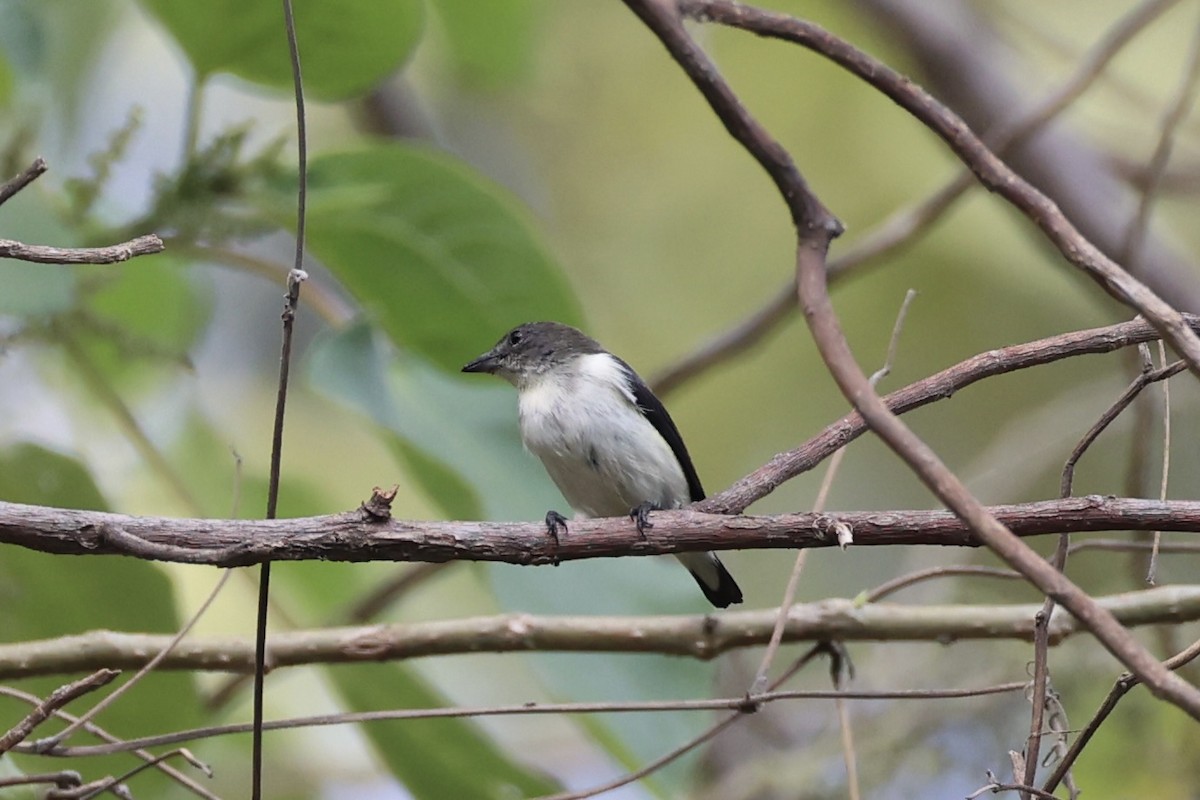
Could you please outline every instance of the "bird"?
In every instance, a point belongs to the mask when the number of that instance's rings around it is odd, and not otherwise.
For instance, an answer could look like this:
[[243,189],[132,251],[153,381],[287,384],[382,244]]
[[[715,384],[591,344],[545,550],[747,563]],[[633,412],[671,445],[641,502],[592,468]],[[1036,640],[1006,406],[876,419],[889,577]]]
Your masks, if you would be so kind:
[[[520,436],[526,449],[537,456],[569,505],[581,518],[629,515],[643,536],[651,510],[674,509],[705,498],[704,490],[677,426],[662,403],[632,368],[579,329],[557,322],[541,321],[521,324],[506,333],[493,348],[466,364],[462,372],[494,374],[517,388]],[[743,601],[742,590],[714,552],[676,553],[709,601],[720,609]],[[553,509],[545,515],[549,534],[558,542],[558,530],[566,531],[566,518]]]

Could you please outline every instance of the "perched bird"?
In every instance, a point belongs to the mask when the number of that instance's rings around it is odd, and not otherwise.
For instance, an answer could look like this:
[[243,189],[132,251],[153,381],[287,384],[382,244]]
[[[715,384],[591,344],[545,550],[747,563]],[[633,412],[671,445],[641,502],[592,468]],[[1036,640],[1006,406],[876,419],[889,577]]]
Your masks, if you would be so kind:
[[[662,403],[629,365],[576,328],[554,322],[529,322],[506,333],[493,348],[463,367],[463,371],[496,374],[513,384],[518,391],[520,433],[526,448],[538,457],[568,503],[580,515],[590,517],[629,515],[643,532],[649,510],[678,508],[704,498],[704,492],[680,433]],[[677,553],[712,605],[723,608],[743,600],[741,590],[715,553]],[[557,511],[548,511],[545,522],[556,541],[559,527],[566,531],[566,521]]]

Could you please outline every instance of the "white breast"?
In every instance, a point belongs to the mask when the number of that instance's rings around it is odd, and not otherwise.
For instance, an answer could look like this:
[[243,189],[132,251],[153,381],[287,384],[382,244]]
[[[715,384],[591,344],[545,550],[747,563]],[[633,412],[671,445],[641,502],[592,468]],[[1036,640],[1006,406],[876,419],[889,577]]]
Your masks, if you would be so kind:
[[610,355],[601,353],[581,356],[571,365],[534,378],[520,390],[519,403],[520,431],[527,449],[537,455],[573,510],[585,516],[620,516],[646,501],[663,508],[679,507],[689,501],[686,478],[670,446],[637,408],[620,364]]

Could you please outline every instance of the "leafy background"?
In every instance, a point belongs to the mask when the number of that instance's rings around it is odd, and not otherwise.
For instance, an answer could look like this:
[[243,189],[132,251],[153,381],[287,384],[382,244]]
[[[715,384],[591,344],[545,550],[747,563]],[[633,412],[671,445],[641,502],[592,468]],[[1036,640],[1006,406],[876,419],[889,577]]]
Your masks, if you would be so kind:
[[[375,485],[400,484],[396,513],[411,518],[536,519],[563,501],[517,441],[511,389],[455,370],[518,321],[548,317],[583,326],[649,376],[769,298],[789,277],[792,241],[786,213],[766,178],[735,145],[650,35],[620,3],[295,0],[311,119],[310,281],[299,323],[299,379],[290,397],[281,516],[326,513],[356,506]],[[119,266],[75,269],[0,262],[0,498],[151,514],[255,517],[264,507],[281,286],[294,225],[293,113],[282,26],[275,0],[182,3],[163,0],[11,0],[0,6],[0,165],[8,176],[42,153],[53,170],[1,210],[0,236],[64,245],[100,244],[152,230],[169,239],[168,253]],[[702,714],[393,723],[269,736],[271,797],[516,797],[591,784],[655,756],[703,727]],[[1029,225],[978,192],[915,245],[836,290],[835,303],[863,363],[880,362],[904,290],[918,289],[890,386],[899,386],[981,350],[1126,316],[1049,254]],[[898,205],[947,179],[954,164],[934,139],[874,92],[809,54],[721,31],[704,40],[748,105],[784,142],[854,240]],[[740,692],[755,658],[743,653],[714,665],[646,656],[482,656],[277,673],[267,688],[271,715],[557,699],[668,699]],[[986,501],[1053,497],[1063,456],[1127,378],[1119,358],[1094,358],[989,381],[912,416],[913,423]],[[846,410],[796,319],[760,348],[685,385],[667,399],[710,491],[718,490]],[[216,581],[211,570],[87,559],[65,560],[8,550],[0,561],[0,627],[6,642],[95,629],[170,630]],[[392,606],[380,619],[423,620],[502,611],[591,614],[701,612],[704,606],[684,572],[644,558],[537,569],[457,564]],[[879,796],[962,796],[1023,737],[1027,707],[999,700],[923,707],[854,706],[872,732],[859,743],[864,782]],[[832,708],[812,703],[766,712],[711,748],[614,797],[795,796],[838,795],[843,782]],[[1079,782],[1131,797],[1148,790],[1146,773],[1121,767],[1154,754],[1153,792],[1176,796],[1199,778],[1195,727],[1144,697],[1132,697],[1078,765]],[[1151,107],[1162,106],[1186,46],[1187,25],[1158,25],[1119,61],[1116,75],[1071,117],[1100,144],[1148,154],[1154,129],[1128,120],[1128,85]],[[854,650],[862,686],[946,685],[1020,676],[1028,650],[1013,646],[858,645]],[[1028,94],[1055,84],[1124,3],[1005,4],[996,21],[1037,72]],[[127,736],[247,716],[245,691],[215,710],[206,702],[227,683],[221,676],[158,675],[100,720]],[[276,627],[326,624],[404,565],[282,564],[276,571]],[[800,599],[853,595],[910,567],[989,560],[983,553],[812,552]],[[931,499],[879,444],[855,444],[830,502],[832,508],[926,507]],[[900,68],[916,70],[899,45],[845,2],[786,3],[782,9],[813,18]],[[1081,717],[1097,703],[1114,664],[1082,641],[1055,651],[1057,685]],[[751,607],[777,602],[792,558],[769,552],[729,555]],[[1119,493],[1128,433],[1121,422],[1081,468],[1082,491]],[[241,572],[200,627],[202,633],[251,631],[252,576]],[[248,740],[228,739],[195,746],[217,769],[214,792],[244,795]],[[913,594],[920,601],[1030,601],[1020,586],[944,583]],[[1136,587],[1133,571],[1097,556],[1080,556],[1076,577],[1096,593]],[[819,477],[802,476],[755,506],[765,512],[809,508]],[[1176,441],[1195,441],[1195,390],[1184,383],[1176,393]],[[1196,454],[1181,447],[1172,468],[1175,488],[1196,485]],[[1058,44],[1040,47],[1021,22],[1034,14]],[[146,796],[177,797],[179,789],[144,775]],[[1196,563],[1175,558],[1163,578],[1187,576]],[[1196,227],[1177,224],[1171,235],[1194,248]],[[1166,225],[1187,213],[1179,201],[1165,211]],[[1193,124],[1179,158],[1195,154]]]

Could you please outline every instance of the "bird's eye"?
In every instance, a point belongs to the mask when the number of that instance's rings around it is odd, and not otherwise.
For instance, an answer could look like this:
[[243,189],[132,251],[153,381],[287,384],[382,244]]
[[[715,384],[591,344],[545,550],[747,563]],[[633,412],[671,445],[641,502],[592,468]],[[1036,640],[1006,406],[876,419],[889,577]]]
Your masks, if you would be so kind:
[[515,330],[510,333],[508,337],[508,341],[510,345],[515,345],[519,343],[522,339],[522,335],[520,331]]

